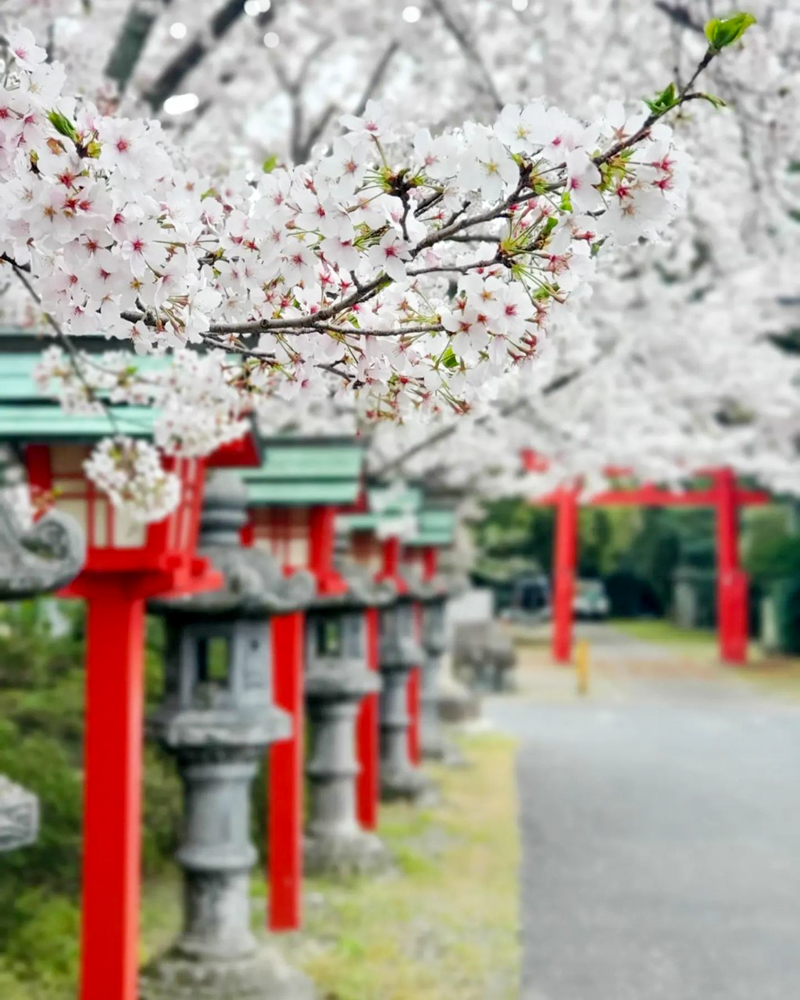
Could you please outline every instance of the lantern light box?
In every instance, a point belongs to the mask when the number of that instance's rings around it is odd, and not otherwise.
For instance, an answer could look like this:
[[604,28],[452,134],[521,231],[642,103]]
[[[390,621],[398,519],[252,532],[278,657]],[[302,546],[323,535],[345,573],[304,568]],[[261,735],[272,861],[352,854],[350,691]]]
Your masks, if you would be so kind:
[[181,500],[174,512],[159,522],[147,524],[132,518],[115,508],[109,499],[84,473],[84,464],[92,450],[92,445],[54,442],[47,444],[31,444],[24,449],[31,487],[53,494],[55,507],[75,520],[84,530],[87,541],[87,567],[88,572],[125,571],[140,572],[175,569],[194,549],[197,536],[204,475],[204,463],[197,459],[179,459],[165,462],[180,479]]
[[386,541],[392,538],[403,539],[416,536],[418,532],[417,518],[422,496],[422,490],[413,486],[394,487],[376,486],[367,490],[367,511],[343,514],[337,518],[337,533],[344,539],[349,541],[349,554],[355,562],[367,568],[376,576],[386,572]]
[[[249,531],[252,544],[264,547],[289,571],[308,568],[319,569],[333,557],[333,536],[322,538],[319,533],[322,512],[354,508],[359,502],[364,454],[363,446],[351,438],[332,437],[326,438],[283,437],[266,439],[265,456],[260,468],[244,470],[242,474],[248,489]],[[316,542],[322,542],[326,552],[314,552]]]
[[[56,402],[45,400],[32,377],[39,358],[38,354],[13,354],[0,355],[0,439],[15,445],[24,456],[32,491],[52,495],[52,506],[73,518],[83,528],[87,541],[86,572],[155,573],[180,571],[186,583],[200,569],[193,558],[199,523],[205,466],[239,467],[258,464],[261,458],[258,438],[252,433],[224,446],[207,459],[185,458],[164,458],[165,467],[179,476],[182,498],[175,511],[159,522],[145,525],[115,508],[107,496],[85,475],[84,464],[97,442],[113,433],[133,438],[151,438],[158,411],[148,406],[113,405],[113,428],[106,414],[74,414],[64,412]],[[136,364],[159,363],[158,359],[136,359]]]

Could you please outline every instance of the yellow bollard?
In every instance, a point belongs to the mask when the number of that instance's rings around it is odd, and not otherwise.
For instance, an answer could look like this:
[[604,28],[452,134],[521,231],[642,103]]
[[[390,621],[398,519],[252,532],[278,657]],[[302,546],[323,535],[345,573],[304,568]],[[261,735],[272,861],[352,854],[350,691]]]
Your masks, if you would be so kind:
[[576,650],[575,659],[577,674],[577,693],[582,696],[587,695],[589,691],[590,673],[590,648],[589,644],[585,639],[577,643]]

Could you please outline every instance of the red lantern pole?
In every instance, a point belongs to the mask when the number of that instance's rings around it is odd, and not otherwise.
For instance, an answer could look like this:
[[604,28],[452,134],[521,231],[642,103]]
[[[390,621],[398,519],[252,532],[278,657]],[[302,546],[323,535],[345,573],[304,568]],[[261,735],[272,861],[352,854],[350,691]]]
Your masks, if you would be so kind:
[[[357,813],[359,822],[364,829],[373,830],[377,829],[379,794],[379,694],[375,692],[366,696],[361,703],[357,726],[357,757],[360,769],[357,781]],[[377,608],[369,608],[365,612],[366,626],[367,668],[377,672],[379,669],[379,612]]]
[[335,543],[335,522],[336,508],[327,506],[311,508],[309,522],[309,568],[315,575],[320,593],[341,592],[345,587],[335,570],[333,562]]
[[[411,670],[407,683],[407,704],[410,720],[408,735],[409,754],[412,762],[417,766],[420,762],[419,736],[420,718],[420,669],[418,665]],[[384,540],[382,558],[382,576],[395,579],[400,579],[400,566],[401,546],[399,537],[391,537]],[[420,621],[418,604],[414,604],[414,623],[415,637],[419,638]]]
[[137,988],[140,881],[140,852],[143,704],[144,600],[121,574],[115,578],[106,574],[83,590],[88,599],[84,769],[83,872],[81,1000],[97,1000],[101,997],[136,1000]]
[[399,576],[400,558],[400,540],[397,536],[384,539],[382,546],[382,559],[381,576],[388,578],[395,579]]
[[740,568],[738,546],[738,507],[736,483],[733,472],[729,469],[722,469],[714,473],[716,500],[717,555],[717,602],[719,654],[722,661],[731,664],[745,664],[747,657],[748,619],[748,583],[746,574]]
[[577,548],[578,516],[577,493],[573,490],[563,489],[558,492],[555,504],[556,517],[554,549],[552,659],[558,663],[570,663],[572,648],[574,583]]
[[268,913],[268,928],[273,931],[286,931],[298,929],[302,921],[302,834],[304,723],[303,706],[304,619],[302,611],[272,619],[273,678],[275,704],[291,716],[292,734],[289,739],[272,745],[269,752],[268,785],[268,877],[270,889]]
[[[408,732],[409,757],[415,766],[419,766],[421,762],[420,735],[421,666],[417,665],[410,672],[407,684],[407,699],[409,718],[410,722]],[[420,602],[414,602],[413,608],[414,636],[418,643],[422,640],[422,607]]]
[[428,581],[435,577],[438,571],[438,558],[439,554],[437,548],[433,546],[424,546],[422,557],[423,565],[423,575],[425,580]]

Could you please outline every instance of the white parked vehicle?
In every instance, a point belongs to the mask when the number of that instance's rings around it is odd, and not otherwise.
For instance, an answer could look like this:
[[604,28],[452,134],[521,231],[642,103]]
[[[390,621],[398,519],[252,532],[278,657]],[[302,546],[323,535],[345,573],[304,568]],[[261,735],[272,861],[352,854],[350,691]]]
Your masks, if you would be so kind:
[[576,619],[600,620],[607,618],[610,612],[610,602],[602,580],[577,580],[573,602],[573,613]]

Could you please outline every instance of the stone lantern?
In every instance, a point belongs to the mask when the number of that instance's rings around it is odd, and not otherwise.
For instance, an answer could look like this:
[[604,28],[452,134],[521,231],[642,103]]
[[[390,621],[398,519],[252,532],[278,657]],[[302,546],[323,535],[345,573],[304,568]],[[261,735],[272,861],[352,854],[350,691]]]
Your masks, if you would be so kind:
[[286,577],[268,553],[239,545],[239,533],[246,520],[247,491],[237,474],[220,471],[209,479],[202,513],[200,551],[224,575],[224,587],[213,592],[160,600],[150,606],[164,617],[168,632],[164,703],[151,720],[152,730],[166,750],[175,757],[183,783],[185,800],[183,838],[176,858],[184,873],[184,927],[174,946],[142,973],[141,1000],[268,1000],[305,1000],[315,995],[311,983],[272,950],[258,944],[251,932],[249,878],[257,854],[250,840],[250,786],[267,745],[289,735],[290,719],[274,705],[272,696],[270,618],[305,606],[315,593],[313,576],[302,571]]
[[[0,601],[17,600],[58,589],[71,581],[82,568],[85,550],[83,536],[75,523],[63,515],[51,512],[28,528],[23,527],[15,513],[13,490],[0,487]],[[34,843],[38,833],[39,811],[37,797],[0,774],[0,853]],[[3,472],[0,455],[0,479]]]
[[422,664],[426,654],[415,637],[416,631],[413,602],[416,596],[407,591],[399,595],[395,603],[380,612],[380,669],[383,685],[380,703],[380,795],[386,802],[401,799],[417,802],[434,797],[432,783],[412,761],[409,741],[410,715],[409,711],[408,682],[413,670]]
[[367,667],[366,608],[388,604],[394,597],[396,588],[389,582],[374,583],[368,572],[357,566],[340,567],[340,577],[346,586],[340,593],[319,594],[306,618],[306,663],[305,695],[310,724],[311,748],[307,771],[310,786],[309,819],[306,830],[305,859],[308,872],[347,875],[382,869],[390,863],[388,852],[375,834],[362,828],[357,819],[357,780],[359,769],[356,757],[356,725],[359,706],[365,697],[380,690],[380,675]]
[[448,646],[446,611],[448,600],[465,587],[465,581],[452,572],[441,573],[442,555],[452,554],[457,524],[454,497],[441,493],[427,493],[418,513],[416,533],[405,541],[402,571],[419,602],[420,616],[420,637],[425,653],[422,667],[420,709],[420,749],[422,758],[457,763],[461,761],[461,756],[443,733],[441,722],[441,683]]
[[403,571],[411,592],[418,602],[421,609],[420,641],[424,654],[421,661],[420,732],[420,747],[422,759],[443,760],[447,754],[447,745],[443,735],[439,711],[439,678],[442,659],[447,648],[445,625],[445,607],[449,595],[446,582],[440,575],[425,577],[413,565],[404,567]]

